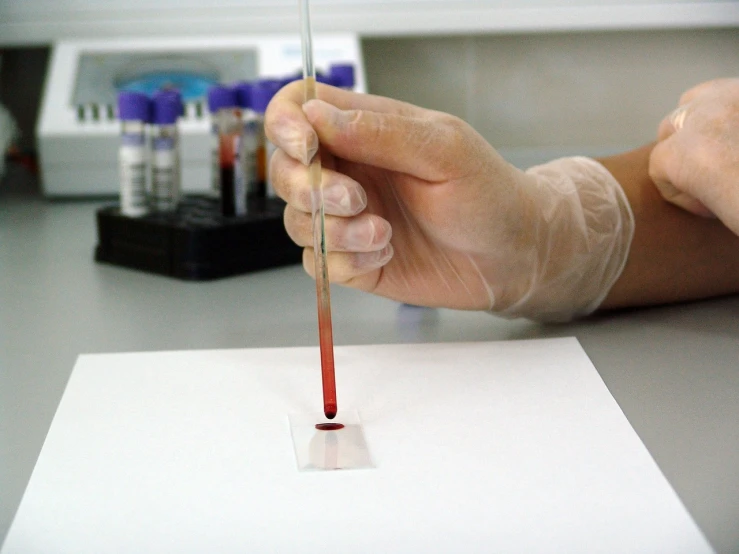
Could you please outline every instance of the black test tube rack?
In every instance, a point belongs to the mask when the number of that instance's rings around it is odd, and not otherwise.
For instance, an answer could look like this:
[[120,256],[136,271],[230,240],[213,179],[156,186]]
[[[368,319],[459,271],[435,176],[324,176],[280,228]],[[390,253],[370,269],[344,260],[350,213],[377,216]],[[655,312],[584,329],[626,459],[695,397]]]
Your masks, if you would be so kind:
[[174,212],[154,212],[138,217],[124,216],[117,205],[100,208],[97,213],[98,244],[95,251],[95,261],[117,265],[186,280],[211,280],[269,268],[299,263],[302,259],[302,249],[292,242],[283,226],[284,201],[276,198],[250,199],[247,204],[247,214],[228,217],[221,215],[219,198],[187,194]]

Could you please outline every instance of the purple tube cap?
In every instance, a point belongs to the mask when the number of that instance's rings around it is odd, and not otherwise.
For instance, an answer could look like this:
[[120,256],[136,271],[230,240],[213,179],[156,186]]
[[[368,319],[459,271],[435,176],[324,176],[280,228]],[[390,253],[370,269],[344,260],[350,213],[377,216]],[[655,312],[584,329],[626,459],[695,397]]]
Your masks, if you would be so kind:
[[236,96],[237,103],[240,107],[245,108],[252,108],[252,94],[253,84],[249,82],[239,82],[234,84],[232,88],[234,89]]
[[332,64],[329,70],[329,74],[336,86],[350,88],[355,85],[355,69],[353,64],[341,64]]
[[159,95],[166,95],[172,98],[174,102],[178,103],[181,109],[180,116],[183,116],[185,111],[183,99],[181,93],[178,89],[172,88],[164,88],[155,93],[155,98]]
[[210,112],[214,113],[223,108],[233,108],[238,105],[237,101],[236,92],[234,89],[226,86],[219,85],[211,87],[208,91],[208,104]]
[[121,91],[118,95],[118,116],[120,120],[133,121],[140,121],[149,122],[151,118],[151,103],[149,98],[143,93],[128,91]]
[[256,112],[262,114],[266,111],[267,107],[274,96],[281,87],[281,82],[273,79],[262,79],[253,85],[252,92],[252,109]]
[[316,82],[333,86],[341,86],[336,81],[332,75],[326,75],[319,72],[316,76]]
[[178,92],[169,90],[167,91],[161,91],[155,94],[152,100],[152,123],[159,125],[170,125],[176,123],[177,119],[183,114],[183,106],[181,96]]

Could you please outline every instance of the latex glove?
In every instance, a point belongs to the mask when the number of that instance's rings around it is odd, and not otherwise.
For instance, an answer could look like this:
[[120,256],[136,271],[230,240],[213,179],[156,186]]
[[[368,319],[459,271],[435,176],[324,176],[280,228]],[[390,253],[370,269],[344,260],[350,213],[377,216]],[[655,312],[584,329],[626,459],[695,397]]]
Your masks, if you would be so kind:
[[722,79],[703,83],[685,92],[680,99],[678,108],[661,122],[658,132],[659,142],[652,151],[649,170],[651,177],[666,200],[696,214],[708,217],[717,217],[735,233],[739,235],[739,79]]
[[512,318],[522,316],[544,320],[566,320],[595,310],[623,269],[633,232],[633,217],[621,187],[601,164],[586,158],[567,159],[523,173],[506,162],[478,133],[458,118],[385,98],[358,94],[319,85],[319,100],[302,105],[302,82],[285,87],[273,100],[266,113],[266,132],[278,149],[272,157],[270,173],[275,190],[286,201],[285,226],[292,239],[305,248],[303,262],[308,273],[313,275],[311,199],[307,165],[313,154],[319,137],[322,151],[329,275],[331,281],[417,305],[493,311]]

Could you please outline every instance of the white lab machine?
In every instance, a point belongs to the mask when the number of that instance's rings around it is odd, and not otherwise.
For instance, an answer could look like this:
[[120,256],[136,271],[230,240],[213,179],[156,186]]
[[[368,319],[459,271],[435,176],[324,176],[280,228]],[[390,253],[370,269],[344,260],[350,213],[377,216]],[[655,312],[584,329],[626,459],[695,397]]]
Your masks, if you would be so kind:
[[[232,37],[117,39],[105,40],[63,41],[55,44],[45,85],[37,132],[43,193],[50,197],[112,196],[118,193],[117,154],[120,126],[115,114],[116,94],[121,85],[149,77],[166,81],[168,75],[191,75],[196,85],[185,95],[186,107],[180,126],[182,141],[182,184],[185,192],[203,192],[210,187],[210,116],[204,94],[207,83],[226,82],[272,77],[280,78],[299,71],[302,66],[300,36],[295,35],[259,35]],[[366,91],[364,68],[359,37],[355,34],[321,34],[314,36],[314,52],[317,70],[326,72],[331,63],[351,63],[355,66],[356,91]]]

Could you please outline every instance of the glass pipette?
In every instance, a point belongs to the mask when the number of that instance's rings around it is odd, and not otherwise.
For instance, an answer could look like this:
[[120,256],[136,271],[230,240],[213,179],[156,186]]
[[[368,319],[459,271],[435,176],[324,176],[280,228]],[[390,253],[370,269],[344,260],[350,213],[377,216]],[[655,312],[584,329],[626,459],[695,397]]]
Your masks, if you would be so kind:
[[[312,220],[315,272],[319,333],[324,410],[325,417],[333,420],[337,411],[336,389],[330,299],[330,288],[326,257],[325,222],[324,205],[321,178],[320,146],[310,163],[309,172],[311,184]],[[300,11],[303,72],[305,92],[304,102],[317,98],[316,89],[316,76],[313,55],[310,19],[309,0],[299,0]]]

